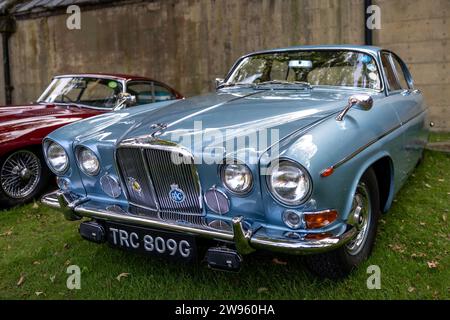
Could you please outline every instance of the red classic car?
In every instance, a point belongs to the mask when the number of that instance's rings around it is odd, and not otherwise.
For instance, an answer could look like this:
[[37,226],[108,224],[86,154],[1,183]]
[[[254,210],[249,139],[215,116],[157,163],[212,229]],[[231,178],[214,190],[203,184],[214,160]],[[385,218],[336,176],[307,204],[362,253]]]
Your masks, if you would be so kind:
[[47,134],[60,127],[78,120],[127,107],[183,98],[181,94],[166,84],[144,77],[124,75],[98,74],[73,74],[56,76],[35,104],[20,106],[12,106],[0,107],[0,209],[9,207],[24,203],[40,195],[52,176],[42,156],[41,147],[42,140]]

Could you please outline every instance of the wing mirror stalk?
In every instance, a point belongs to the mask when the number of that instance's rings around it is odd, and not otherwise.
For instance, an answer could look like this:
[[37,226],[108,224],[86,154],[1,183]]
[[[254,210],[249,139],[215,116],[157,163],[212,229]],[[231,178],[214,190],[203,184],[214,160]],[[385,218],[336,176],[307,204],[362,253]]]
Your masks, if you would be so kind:
[[132,95],[129,93],[123,92],[118,95],[118,99],[115,108],[114,106],[114,111],[120,110],[124,108],[129,107],[135,104],[136,102],[136,96]]
[[217,90],[223,83],[224,85],[224,79],[222,78],[216,78],[215,80],[215,84]]
[[359,95],[353,95],[348,99],[348,103],[344,109],[337,115],[336,120],[338,121],[342,121],[349,110],[354,106],[356,106],[361,109],[365,111],[367,111],[371,109],[373,105],[373,98],[369,95],[361,94],[357,94]]

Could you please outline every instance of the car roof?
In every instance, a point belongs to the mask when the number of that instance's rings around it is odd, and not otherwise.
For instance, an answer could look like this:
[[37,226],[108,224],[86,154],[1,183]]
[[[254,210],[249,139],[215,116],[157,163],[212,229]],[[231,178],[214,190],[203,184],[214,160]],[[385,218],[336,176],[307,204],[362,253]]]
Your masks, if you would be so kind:
[[147,77],[131,75],[123,74],[117,74],[97,73],[80,73],[76,74],[68,74],[58,75],[53,78],[75,77],[83,77],[102,78],[118,80],[144,80],[157,81],[155,80]]
[[257,51],[244,56],[248,56],[256,54],[267,53],[300,50],[352,50],[365,52],[377,55],[376,54],[380,51],[384,49],[375,46],[361,45],[345,45],[313,45],[295,46],[279,48],[266,50]]

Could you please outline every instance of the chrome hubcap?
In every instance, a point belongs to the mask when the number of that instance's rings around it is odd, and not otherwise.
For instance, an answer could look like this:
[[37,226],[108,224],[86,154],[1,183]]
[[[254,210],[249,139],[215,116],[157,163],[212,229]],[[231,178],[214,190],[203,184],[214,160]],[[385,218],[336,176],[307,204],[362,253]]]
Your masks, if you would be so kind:
[[35,189],[40,179],[41,171],[41,166],[39,158],[33,153],[29,151],[19,151],[10,155],[3,164],[0,171],[0,183],[2,188],[6,195],[12,198],[19,199],[24,198],[31,194]]
[[349,216],[349,223],[357,228],[358,232],[355,238],[346,245],[347,250],[349,254],[353,255],[357,255],[363,248],[367,238],[369,232],[369,228],[371,220],[371,209],[369,193],[367,186],[364,183],[360,182],[357,187],[357,189],[353,198],[352,210]]

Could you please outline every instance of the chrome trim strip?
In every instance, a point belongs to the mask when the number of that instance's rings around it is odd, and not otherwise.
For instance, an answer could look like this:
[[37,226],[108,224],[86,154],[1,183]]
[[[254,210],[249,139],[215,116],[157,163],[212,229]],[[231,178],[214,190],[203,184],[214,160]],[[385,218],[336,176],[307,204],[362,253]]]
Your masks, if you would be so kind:
[[331,168],[336,169],[356,156],[367,148],[401,127],[416,118],[428,110],[426,109],[425,109],[413,116],[404,122],[402,122],[399,124],[390,129],[376,138],[370,141],[356,150],[333,165],[328,168]]
[[[258,51],[247,54],[238,58],[229,71],[225,77],[224,82],[225,84],[243,60],[249,57],[264,54],[291,52],[306,51],[347,51],[367,54],[371,56],[375,61],[377,66],[379,75],[384,71],[381,65],[380,55],[379,57],[380,50],[375,50],[364,48],[354,48],[347,46],[332,46],[324,47],[310,46],[304,47],[298,46],[300,47],[291,47]],[[373,89],[374,91],[379,92],[385,92],[386,85],[385,84],[385,80],[382,76],[380,77],[381,83],[381,89]]]

